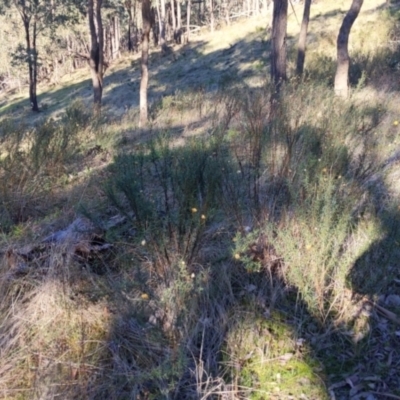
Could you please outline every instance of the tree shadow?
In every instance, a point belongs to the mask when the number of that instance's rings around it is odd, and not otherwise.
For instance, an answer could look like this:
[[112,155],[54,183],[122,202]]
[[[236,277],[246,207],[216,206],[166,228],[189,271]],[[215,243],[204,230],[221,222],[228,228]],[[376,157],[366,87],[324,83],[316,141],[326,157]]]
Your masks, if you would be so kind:
[[[247,344],[239,332],[244,325],[246,334],[258,335],[256,346],[266,360],[272,355],[278,358],[277,371],[294,369],[287,357],[301,358],[304,352],[314,352],[307,361],[314,376],[319,376],[329,383],[340,383],[346,397],[350,386],[371,387],[377,392],[398,389],[398,351],[394,346],[397,332],[379,316],[377,328],[374,323],[375,313],[367,309],[367,321],[372,328],[368,335],[360,339],[341,334],[346,327],[338,327],[334,333],[335,319],[329,319],[323,323],[313,315],[296,288],[290,288],[278,277],[271,279],[268,268],[257,274],[247,273],[239,261],[232,260],[232,235],[218,221],[208,226],[211,242],[208,250],[178,278],[191,289],[181,299],[182,312],[174,316],[178,322],[172,329],[168,313],[177,303],[168,299],[167,306],[152,284],[171,289],[171,280],[160,281],[159,277],[150,273],[153,263],[144,250],[131,225],[104,232],[117,243],[125,242],[127,249],[86,261],[77,260],[75,264],[85,272],[87,288],[79,289],[80,301],[95,305],[104,303],[108,320],[106,340],[100,338],[96,365],[74,363],[68,373],[74,388],[71,398],[150,398],[156,396],[176,399],[218,396],[221,392],[240,393],[244,399],[250,394],[249,386],[257,389],[260,373],[252,364],[252,354],[248,359]],[[381,206],[390,195],[381,177],[371,177],[366,164],[361,163],[355,175],[345,176],[342,169],[333,170],[332,174],[355,180],[358,186],[367,188],[366,200],[356,207],[356,213],[367,219],[365,203],[372,203],[382,227],[381,237],[366,249],[352,268],[348,278],[356,293],[374,302],[377,296],[385,295],[382,305],[389,306],[388,295],[393,303],[398,292],[399,219],[398,210],[385,211]],[[176,86],[199,85],[196,75],[207,71],[201,79],[203,91],[212,92],[241,78],[258,76],[256,72],[241,68],[225,58],[239,57],[240,63],[257,62],[268,44],[250,37],[224,50],[202,55],[202,43],[196,44],[178,60],[171,58],[155,72],[155,86],[166,85],[161,91],[151,88],[153,99],[176,91]],[[283,214],[280,210],[291,207],[295,194],[282,190],[285,182],[278,182],[266,176],[266,182],[261,189],[262,204],[269,204],[268,194],[280,192],[278,201],[273,203],[274,223],[279,225]],[[274,341],[290,340],[297,344],[283,354],[274,354],[262,347],[264,336],[271,347]],[[253,172],[253,166],[249,162],[239,168],[229,169],[231,175],[245,182]],[[118,84],[105,97],[105,103],[110,102],[124,86],[118,73],[109,76],[110,82]],[[317,141],[310,151],[310,158],[318,159],[322,150]],[[318,138],[322,132],[312,126],[301,126],[303,130]],[[377,376],[377,365],[366,362],[372,355],[381,361],[381,376]],[[175,124],[172,132],[180,137],[184,126]],[[197,315],[185,315],[185,308],[192,304]],[[76,196],[85,189],[87,181],[75,188]],[[92,177],[96,181],[104,181],[102,171]],[[227,359],[226,352],[230,344],[234,358]],[[96,341],[85,333],[81,342]],[[185,332],[185,317],[190,319],[190,330]],[[175,160],[182,156],[177,148],[172,155]],[[259,41],[257,51],[251,49],[254,39]],[[105,175],[111,180],[115,179],[111,168]],[[320,372],[315,360],[324,365],[325,371]],[[118,292],[116,298],[109,300],[110,291]],[[166,213],[166,209],[157,209],[161,219]],[[302,327],[298,323],[300,317],[307,321]],[[387,165],[394,165],[399,159],[395,157]],[[83,89],[78,83],[75,89],[81,94]],[[143,131],[143,136],[152,135],[153,131]],[[277,144],[284,145],[285,139],[280,137]],[[240,348],[232,350],[237,339]],[[309,343],[305,345],[298,339],[304,339]],[[340,168],[349,169],[349,163]],[[281,334],[286,329],[291,333]],[[190,217],[190,209],[185,212]]]

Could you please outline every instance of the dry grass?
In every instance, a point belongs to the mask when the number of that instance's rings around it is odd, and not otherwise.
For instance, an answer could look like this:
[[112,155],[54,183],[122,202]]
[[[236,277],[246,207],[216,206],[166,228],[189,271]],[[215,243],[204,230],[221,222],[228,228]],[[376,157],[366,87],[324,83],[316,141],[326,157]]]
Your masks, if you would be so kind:
[[[306,82],[286,85],[280,106],[271,120],[270,89],[262,79],[267,66],[255,63],[262,52],[265,33],[255,27],[266,21],[253,19],[197,39],[189,46],[175,50],[175,57],[160,59],[154,54],[152,123],[148,131],[138,131],[135,109],[114,114],[115,109],[134,104],[123,80],[136,76],[130,60],[124,58],[111,68],[105,102],[111,106],[101,119],[93,120],[72,108],[61,126],[50,120],[34,128],[4,123],[1,148],[2,256],[0,280],[0,397],[7,399],[54,398],[77,399],[289,399],[301,396],[313,399],[366,394],[399,394],[395,316],[378,314],[372,303],[397,313],[399,308],[386,300],[388,295],[398,296],[399,218],[397,92],[382,93],[376,71],[381,68],[395,80],[398,74],[387,62],[386,53],[372,53],[377,42],[384,42],[391,24],[379,25],[369,43],[363,42],[368,23],[393,20],[373,10],[383,2],[367,1],[353,34],[352,51],[364,50],[375,57],[357,58],[356,71],[366,71],[366,81],[355,88],[354,97],[344,105],[333,97],[328,82],[334,35],[343,13],[331,13],[329,28],[323,16],[345,6],[345,2],[320,2],[313,7]],[[80,242],[50,244],[42,239],[70,225],[80,205],[91,220],[95,245],[106,244],[105,251],[86,251]],[[220,68],[192,73],[183,67],[210,64],[232,62],[231,80],[213,79],[223,72]],[[47,94],[49,99],[84,88],[79,83],[74,89]],[[297,35],[298,26],[291,14],[289,32]],[[176,75],[176,93],[167,84]],[[240,73],[247,68],[253,75],[243,79]],[[251,60],[246,49],[256,48]]]

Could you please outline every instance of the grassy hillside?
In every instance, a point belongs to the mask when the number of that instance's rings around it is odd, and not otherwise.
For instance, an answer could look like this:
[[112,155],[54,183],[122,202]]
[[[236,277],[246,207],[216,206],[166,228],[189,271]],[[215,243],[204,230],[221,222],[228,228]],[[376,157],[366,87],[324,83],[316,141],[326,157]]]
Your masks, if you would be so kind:
[[[400,152],[398,6],[381,1],[367,0],[352,32],[350,49],[353,59],[351,70],[352,98],[345,102],[332,96],[336,35],[349,2],[320,1],[313,5],[304,81],[288,80],[279,107],[271,111],[268,60],[269,49],[268,16],[239,21],[212,34],[204,31],[188,45],[177,47],[166,57],[153,50],[151,57],[151,123],[148,129],[138,129],[139,56],[124,56],[108,70],[102,117],[90,115],[91,90],[88,71],[82,70],[64,78],[59,87],[41,88],[42,114],[30,115],[24,93],[0,98],[0,253],[0,398],[9,399],[369,399],[400,398],[400,354],[398,345],[400,318]],[[289,18],[289,72],[293,70],[301,7],[296,5]]]

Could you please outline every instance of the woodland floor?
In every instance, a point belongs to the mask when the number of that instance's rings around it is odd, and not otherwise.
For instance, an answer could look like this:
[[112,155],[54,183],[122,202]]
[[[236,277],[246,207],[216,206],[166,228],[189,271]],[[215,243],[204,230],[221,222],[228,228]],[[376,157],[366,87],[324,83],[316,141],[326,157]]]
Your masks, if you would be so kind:
[[[153,329],[128,326],[129,307],[140,307],[148,298],[147,292],[137,290],[132,282],[134,273],[122,269],[107,276],[102,269],[108,258],[100,261],[95,278],[85,272],[73,280],[76,287],[65,297],[74,305],[60,313],[59,319],[80,327],[87,317],[87,328],[68,334],[57,340],[58,364],[40,360],[53,342],[44,336],[26,370],[30,372],[12,392],[4,382],[9,369],[0,365],[0,399],[56,398],[56,374],[71,374],[69,384],[78,390],[76,397],[69,392],[67,398],[101,398],[102,379],[107,380],[107,372],[122,366],[115,378],[115,390],[110,398],[134,398],[145,400],[152,398],[221,398],[224,390],[232,395],[228,398],[275,399],[400,399],[400,218],[400,75],[397,69],[397,57],[391,74],[377,74],[364,85],[354,85],[353,96],[354,106],[374,108],[380,120],[371,131],[374,136],[373,165],[358,182],[376,208],[387,198],[391,208],[389,221],[380,221],[395,237],[376,240],[360,259],[371,269],[380,270],[380,259],[375,257],[374,249],[390,247],[390,282],[364,290],[356,286],[343,295],[355,309],[347,311],[357,313],[352,327],[334,326],[333,321],[325,331],[287,288],[287,301],[277,312],[261,304],[268,290],[259,275],[248,277],[245,283],[236,282],[241,303],[218,319],[220,324],[232,322],[231,331],[224,336],[224,351],[230,348],[232,358],[222,362],[223,368],[243,371],[239,383],[232,378],[231,386],[222,386],[218,378],[209,376],[196,397],[163,396],[155,395],[154,382],[164,382],[163,371],[159,368],[145,376],[138,393],[119,392],[120,379],[125,383],[132,379],[124,369],[131,361],[123,363],[125,345],[129,349],[129,340],[138,342],[136,360],[144,369],[154,360],[141,359],[141,350],[158,360],[177,357],[174,337],[153,335]],[[264,85],[268,74],[269,35],[268,30],[270,15],[235,22],[212,33],[203,31],[187,45],[172,45],[167,56],[154,49],[151,54],[149,95],[153,122],[147,130],[137,128],[140,54],[124,55],[112,65],[106,74],[103,119],[110,122],[87,133],[85,145],[78,144],[80,154],[74,154],[67,166],[62,166],[49,198],[28,197],[32,203],[20,205],[22,215],[25,211],[29,215],[1,234],[0,246],[6,259],[0,273],[1,288],[9,284],[4,265],[10,265],[10,249],[16,249],[17,256],[34,254],[35,259],[58,263],[60,254],[45,254],[46,239],[80,221],[81,209],[93,203],[95,207],[105,197],[102,185],[110,176],[110,170],[122,153],[139,149],[148,142],[155,132],[167,132],[174,140],[174,148],[183,147],[193,137],[211,137],[221,113],[218,108],[225,89],[243,90],[249,96]],[[0,94],[0,124],[11,121],[31,126],[48,117],[59,119],[72,102],[78,101],[90,110],[92,91],[88,70],[83,69],[64,77],[52,87],[40,87],[39,101],[44,110],[37,115],[31,115],[25,92]],[[330,85],[333,79],[336,36],[349,1],[320,1],[312,6],[306,68],[310,81],[324,77]],[[350,51],[356,53],[355,66],[362,65],[361,50],[368,54],[370,50],[391,45],[382,41],[382,27],[377,23],[386,1],[365,0],[362,12],[354,27]],[[126,243],[133,234],[129,231],[120,236],[111,229],[109,236],[101,239],[114,244],[113,263],[124,265],[140,253],[140,242],[130,254]],[[53,298],[50,287],[49,292],[36,290],[31,309],[23,302],[21,310],[32,313],[28,320],[33,327],[35,318],[41,318]],[[302,12],[300,5],[296,5],[289,18],[289,70],[293,70],[296,44]],[[232,241],[232,235],[222,221],[208,229],[211,236]],[[39,288],[42,272],[38,268],[23,285]],[[75,346],[78,360],[68,365],[72,372],[65,372],[67,362],[62,358]],[[83,361],[87,354],[101,353],[98,366]],[[111,206],[104,211],[101,223],[113,225]],[[235,266],[237,261],[220,262],[214,253],[212,260],[222,269]],[[187,372],[206,367],[191,365],[180,377],[179,384],[187,381]],[[98,394],[91,397],[79,393],[80,384]],[[103,371],[100,365],[107,358],[104,354],[115,356]],[[259,317],[253,319],[245,306],[250,303]],[[150,299],[151,317],[156,314],[156,300]],[[38,387],[24,397],[24,385],[34,386]],[[240,385],[256,388],[253,392],[241,392]],[[38,373],[40,362],[47,365],[42,376]],[[238,123],[227,130],[234,137]],[[363,71],[354,70],[359,83]],[[1,314],[5,322],[12,312]],[[26,314],[15,314],[22,322]],[[75,306],[84,308],[74,315]],[[363,154],[364,148],[351,150]],[[297,315],[291,314],[295,302]],[[94,342],[102,343],[93,351]],[[203,317],[203,335],[207,325]],[[369,192],[381,190],[379,196]],[[330,110],[313,111],[329,114]],[[20,300],[16,289],[15,302]],[[105,325],[96,324],[96,317]],[[134,338],[123,336],[131,332]]]

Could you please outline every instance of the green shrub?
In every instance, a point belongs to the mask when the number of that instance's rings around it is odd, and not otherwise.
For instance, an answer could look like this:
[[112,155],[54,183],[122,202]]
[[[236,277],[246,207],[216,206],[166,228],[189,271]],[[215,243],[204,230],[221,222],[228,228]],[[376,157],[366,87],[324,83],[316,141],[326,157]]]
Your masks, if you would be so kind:
[[218,145],[200,140],[193,140],[183,148],[171,148],[166,137],[160,137],[134,154],[127,154],[119,156],[112,167],[112,179],[107,188],[107,194],[112,203],[127,217],[138,232],[137,237],[151,247],[161,262],[170,265],[182,259],[189,264],[194,260],[199,249],[205,227],[212,219],[220,196],[223,170],[218,155]]

